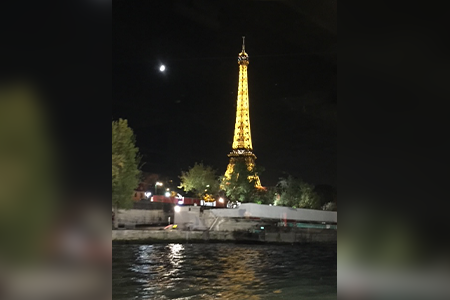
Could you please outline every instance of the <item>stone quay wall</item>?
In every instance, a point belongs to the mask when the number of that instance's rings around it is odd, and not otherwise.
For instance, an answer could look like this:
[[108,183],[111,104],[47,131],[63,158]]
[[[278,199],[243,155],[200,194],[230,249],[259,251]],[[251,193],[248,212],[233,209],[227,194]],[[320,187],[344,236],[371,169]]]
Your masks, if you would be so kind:
[[172,230],[112,230],[112,239],[113,243],[182,243],[207,242],[243,242],[266,243],[288,243],[292,244],[313,243],[337,243],[337,230],[331,229],[301,228],[287,232],[272,232],[224,231],[194,231]]

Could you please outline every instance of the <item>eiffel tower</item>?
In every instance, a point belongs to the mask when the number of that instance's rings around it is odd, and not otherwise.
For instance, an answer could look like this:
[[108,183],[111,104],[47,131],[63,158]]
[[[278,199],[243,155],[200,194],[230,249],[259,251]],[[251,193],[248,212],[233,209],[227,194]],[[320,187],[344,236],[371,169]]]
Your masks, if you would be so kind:
[[[246,163],[248,170],[252,170],[255,166],[256,157],[253,151],[250,126],[249,105],[247,70],[249,63],[249,57],[245,50],[245,37],[243,37],[242,51],[238,54],[239,73],[238,94],[237,98],[236,117],[232,150],[228,155],[230,159],[225,175],[226,178],[230,178],[232,172],[235,164],[239,161],[242,161]],[[255,179],[255,184],[257,187],[261,187],[260,179],[257,175]]]

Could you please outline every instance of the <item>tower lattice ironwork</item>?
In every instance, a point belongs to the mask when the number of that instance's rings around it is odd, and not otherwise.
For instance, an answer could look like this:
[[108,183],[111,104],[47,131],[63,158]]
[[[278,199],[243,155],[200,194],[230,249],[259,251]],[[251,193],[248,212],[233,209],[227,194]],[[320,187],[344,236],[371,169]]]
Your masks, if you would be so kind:
[[[255,163],[256,157],[253,151],[250,126],[249,103],[248,84],[247,70],[249,63],[249,57],[245,50],[245,37],[243,37],[242,51],[238,54],[239,74],[238,93],[236,111],[236,118],[232,148],[232,150],[228,155],[230,159],[225,175],[226,178],[230,178],[232,172],[235,164],[239,161],[242,161],[246,163],[248,169],[251,170],[255,167]],[[256,186],[261,187],[260,178],[256,176]]]

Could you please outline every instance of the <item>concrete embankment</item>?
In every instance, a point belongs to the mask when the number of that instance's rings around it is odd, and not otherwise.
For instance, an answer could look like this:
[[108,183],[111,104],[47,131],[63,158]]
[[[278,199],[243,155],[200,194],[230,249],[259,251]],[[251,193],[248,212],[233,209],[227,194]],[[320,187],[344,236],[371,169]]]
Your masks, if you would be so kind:
[[263,231],[259,232],[233,231],[192,231],[170,230],[112,230],[112,239],[113,243],[175,243],[218,242],[245,242],[268,243],[335,243],[337,242],[337,230],[329,229],[304,228],[286,232],[267,232]]

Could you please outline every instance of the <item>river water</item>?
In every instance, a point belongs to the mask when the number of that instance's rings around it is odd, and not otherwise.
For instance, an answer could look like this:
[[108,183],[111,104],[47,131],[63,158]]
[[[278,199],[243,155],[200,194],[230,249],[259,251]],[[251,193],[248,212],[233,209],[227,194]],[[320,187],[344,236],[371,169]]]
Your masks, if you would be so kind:
[[212,299],[226,299],[233,300],[250,299],[254,300],[277,299],[320,299],[324,300],[337,298],[337,256],[336,245],[261,245],[204,243],[206,244],[195,244],[113,245],[113,299],[118,300],[145,299],[175,299],[179,300]]

